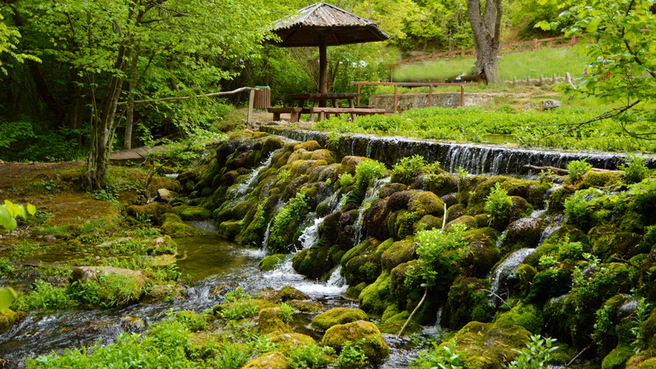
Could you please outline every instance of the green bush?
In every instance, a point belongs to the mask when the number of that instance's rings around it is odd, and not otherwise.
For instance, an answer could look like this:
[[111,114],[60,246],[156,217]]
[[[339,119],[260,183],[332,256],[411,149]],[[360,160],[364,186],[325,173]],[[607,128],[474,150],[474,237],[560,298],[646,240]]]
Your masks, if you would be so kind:
[[567,198],[564,203],[565,213],[569,221],[573,224],[581,226],[585,225],[588,221],[591,211],[588,206],[588,202],[582,193],[578,192],[573,195]]
[[[446,233],[439,229],[426,230],[417,232],[415,238],[418,245],[416,252],[418,256],[419,268],[418,272],[423,279],[426,286],[432,286],[436,283],[437,273],[432,267],[443,252],[454,250],[460,250],[461,253],[467,253],[467,244],[464,234],[466,226],[462,224],[454,224],[452,232]],[[417,271],[410,267],[406,273],[410,280],[416,277]]]
[[486,198],[485,209],[491,221],[497,221],[502,222],[506,220],[510,214],[512,206],[512,201],[506,190],[501,187],[500,183],[497,182]]
[[330,346],[320,347],[314,344],[293,346],[288,353],[289,358],[288,361],[292,368],[297,369],[311,369],[325,367],[333,361],[332,357],[335,353],[334,349]]
[[72,283],[67,291],[72,298],[84,305],[91,307],[103,307],[103,308],[123,306],[131,302],[138,300],[142,292],[141,288],[135,279],[125,275],[117,274],[108,274],[106,275],[100,275],[94,280],[90,280],[85,283],[78,281]]
[[543,338],[539,335],[531,336],[526,348],[521,350],[518,357],[508,365],[508,368],[525,369],[541,369],[546,367],[546,363],[550,360],[553,352],[559,348],[552,345],[557,340],[550,338]]
[[626,162],[619,166],[619,169],[624,172],[623,177],[627,184],[631,184],[640,182],[646,178],[650,175],[650,170],[647,168],[645,159],[634,155],[629,153],[627,162]]
[[241,286],[235,290],[228,293],[224,296],[224,305],[220,305],[220,313],[223,318],[227,320],[237,320],[251,317],[256,315],[257,311],[258,311],[252,300],[250,295],[244,291]]
[[424,165],[424,160],[423,156],[418,155],[414,155],[409,158],[407,157],[401,158],[398,163],[395,164],[392,172],[394,177],[399,179],[401,181],[406,181],[420,174],[422,169]]
[[280,304],[280,310],[278,314],[280,318],[282,321],[287,323],[291,321],[294,312],[292,307],[284,302]]
[[67,308],[73,305],[74,303],[66,292],[66,289],[56,287],[42,280],[39,280],[35,282],[33,290],[27,294],[19,297],[13,304],[13,309],[26,311],[33,310],[58,310]]
[[354,180],[352,175],[348,173],[344,173],[339,175],[338,180],[341,188],[346,188],[350,186],[354,183]]
[[356,173],[357,183],[358,187],[368,187],[372,183],[374,179],[382,178],[384,175],[386,169],[384,164],[379,162],[375,160],[364,160],[357,164],[356,169]]
[[586,162],[585,157],[584,159],[571,161],[566,166],[569,172],[568,177],[569,181],[573,183],[577,180],[579,175],[583,176],[592,169],[592,165]]
[[176,320],[182,322],[190,331],[195,332],[207,329],[207,322],[205,316],[197,314],[195,312],[187,310],[182,310],[177,313],[175,317]]
[[338,359],[338,363],[340,368],[349,369],[360,368],[365,367],[368,363],[368,359],[364,351],[359,343],[354,344],[350,341],[346,341],[343,346]]
[[285,240],[285,235],[289,230],[289,226],[294,219],[304,215],[308,208],[307,198],[304,192],[298,191],[295,197],[290,200],[287,205],[281,208],[275,216],[270,230],[269,241],[269,245],[272,250],[284,250],[287,248],[287,244]]
[[433,348],[429,350],[420,351],[418,357],[412,360],[412,367],[420,369],[432,369],[436,368],[443,369],[460,369],[464,368],[462,359],[456,350],[456,343],[454,339],[450,344],[439,345],[435,342],[433,342]]

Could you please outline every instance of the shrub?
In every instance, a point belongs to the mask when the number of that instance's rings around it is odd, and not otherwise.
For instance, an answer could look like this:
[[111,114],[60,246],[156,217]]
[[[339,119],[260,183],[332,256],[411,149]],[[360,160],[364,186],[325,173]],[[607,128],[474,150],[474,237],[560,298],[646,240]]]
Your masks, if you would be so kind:
[[69,297],[64,289],[55,287],[48,283],[42,280],[35,281],[34,289],[29,294],[19,297],[14,303],[15,310],[53,310],[64,309],[72,305],[73,301]]
[[486,199],[485,208],[490,219],[502,222],[506,220],[510,214],[512,206],[512,200],[505,189],[501,188],[500,183],[497,182]]
[[354,180],[351,174],[347,173],[342,173],[344,174],[340,174],[338,180],[341,188],[346,188],[353,184]]
[[0,257],[0,276],[4,276],[6,274],[11,272],[15,269],[13,265],[9,259],[2,257]]
[[125,275],[117,274],[109,274],[107,275],[99,275],[96,280],[90,280],[85,283],[77,281],[72,283],[67,292],[72,298],[85,305],[93,307],[99,306],[106,308],[123,306],[133,301],[138,300],[142,292],[140,287],[135,279]]
[[[452,233],[446,233],[438,229],[427,230],[417,232],[415,237],[418,247],[416,251],[420,269],[419,273],[423,279],[426,286],[431,286],[435,284],[437,273],[433,268],[435,262],[443,251],[459,250],[463,253],[467,252],[466,248],[467,244],[464,235],[464,231],[466,230],[466,226],[462,224],[454,224]],[[409,268],[406,274],[412,279],[417,277],[414,268]]]
[[284,302],[280,304],[280,309],[279,314],[278,314],[281,320],[288,323],[292,318],[294,312],[292,307]]
[[179,311],[175,317],[176,320],[182,322],[187,328],[193,332],[201,331],[206,329],[207,325],[207,320],[206,322],[205,316],[197,314],[195,312],[187,310]]
[[650,174],[650,170],[647,168],[645,159],[634,155],[630,153],[626,162],[619,166],[619,169],[624,172],[623,177],[625,181],[629,184],[637,183],[648,177]]
[[346,341],[343,346],[338,359],[339,367],[342,368],[361,368],[367,365],[368,359],[362,347],[358,343],[354,344],[350,341]]
[[567,217],[572,224],[579,225],[584,225],[587,223],[590,210],[588,207],[588,202],[583,194],[577,192],[573,195],[567,198],[564,203],[565,213]]
[[456,351],[456,342],[452,340],[451,344],[439,345],[435,342],[433,342],[433,349],[429,351],[421,351],[416,359],[412,359],[412,366],[421,369],[431,369],[435,368],[444,369],[460,369],[464,368],[462,360]]
[[578,179],[578,175],[584,175],[592,169],[592,165],[586,162],[586,158],[581,160],[575,160],[568,163],[567,166],[568,172],[569,170],[568,177],[569,181],[573,183]]
[[322,367],[326,367],[333,360],[331,356],[335,353],[334,349],[330,346],[320,347],[314,344],[300,346],[293,346],[288,353],[290,366],[295,369],[310,369]]
[[526,348],[525,348],[520,351],[514,350],[519,353],[518,357],[508,365],[508,368],[527,369],[540,369],[546,367],[546,363],[551,359],[551,354],[559,347],[553,347],[553,343],[556,342],[556,339],[548,338],[543,338],[539,335],[532,335]]
[[283,249],[287,246],[285,243],[285,234],[288,230],[289,224],[293,221],[295,217],[298,217],[305,213],[308,209],[307,199],[305,193],[299,191],[294,198],[291,199],[288,204],[281,208],[274,218],[272,226],[270,230],[269,246],[274,250],[279,250]]
[[367,187],[371,184],[374,179],[381,178],[383,177],[386,169],[384,164],[379,162],[375,160],[362,160],[356,167],[357,186],[362,187]]
[[563,241],[558,244],[558,260],[563,261],[568,259],[575,260],[580,260],[583,255],[583,246],[581,242],[570,242],[569,235],[567,235]]
[[221,306],[220,313],[223,318],[229,320],[236,320],[253,317],[257,312],[257,308],[253,303],[249,294],[244,291],[241,286],[235,290],[228,293],[224,296],[224,305]]
[[410,158],[406,157],[402,158],[399,162],[394,165],[393,170],[393,176],[397,178],[402,181],[405,181],[420,174],[422,169],[424,165],[424,157],[419,155],[414,155]]

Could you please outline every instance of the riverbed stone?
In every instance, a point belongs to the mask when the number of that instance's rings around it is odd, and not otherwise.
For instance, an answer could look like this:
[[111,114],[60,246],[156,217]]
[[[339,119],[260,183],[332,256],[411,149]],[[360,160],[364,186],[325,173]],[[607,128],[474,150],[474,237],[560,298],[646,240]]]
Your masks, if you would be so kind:
[[444,215],[444,205],[437,195],[432,192],[428,191],[423,191],[413,196],[409,204],[409,210],[415,213],[420,217],[428,214],[440,217]]
[[283,353],[286,353],[294,348],[299,348],[316,346],[316,343],[312,337],[299,333],[284,333],[280,334],[272,333],[266,336],[271,338],[271,342],[277,346]]
[[360,306],[364,311],[376,314],[382,314],[390,303],[392,303],[392,296],[390,292],[390,284],[391,280],[390,273],[384,270],[378,277],[375,282],[367,286],[359,295]]
[[269,271],[273,270],[279,265],[283,262],[287,255],[285,254],[272,254],[274,255],[269,255],[260,260],[259,267],[261,271]]
[[344,307],[338,307],[327,310],[323,313],[318,315],[313,319],[311,324],[313,328],[324,331],[335,325],[348,323],[360,320],[367,320],[368,316],[363,310]]
[[471,321],[488,322],[493,319],[494,310],[488,302],[488,294],[485,290],[489,288],[487,279],[478,279],[474,278],[458,277],[454,282],[449,291],[446,302],[441,322],[442,326],[455,330],[460,329]]
[[413,238],[409,238],[404,240],[396,241],[391,245],[381,254],[381,264],[383,269],[390,271],[401,263],[404,263],[416,258],[415,251],[417,246]]
[[287,369],[292,368],[285,356],[281,352],[275,351],[277,352],[272,352],[266,353],[255,359],[249,361],[240,368],[242,369]]
[[467,229],[474,229],[478,226],[477,225],[476,219],[472,216],[468,215],[463,215],[449,222],[445,225],[444,230],[445,232],[449,232],[453,231],[454,227],[456,224],[460,224],[464,225]]
[[307,300],[311,298],[308,295],[290,286],[283,286],[276,294],[276,301],[280,301],[285,302],[291,300]]
[[360,343],[361,347],[369,359],[375,363],[379,363],[389,356],[389,348],[382,338],[382,334],[374,324],[370,322],[360,320],[351,323],[336,325],[327,330],[322,340],[322,345],[332,347],[339,351],[347,341],[354,343]]

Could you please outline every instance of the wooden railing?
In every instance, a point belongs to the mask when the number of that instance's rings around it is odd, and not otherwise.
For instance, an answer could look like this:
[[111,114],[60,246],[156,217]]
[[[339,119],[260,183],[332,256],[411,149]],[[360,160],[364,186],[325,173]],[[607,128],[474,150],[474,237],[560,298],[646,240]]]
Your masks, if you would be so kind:
[[461,91],[460,96],[460,106],[464,107],[464,86],[477,86],[477,84],[457,83],[444,83],[422,82],[399,83],[391,82],[358,82],[352,81],[350,84],[356,85],[358,94],[357,101],[357,105],[360,105],[360,85],[394,85],[394,112],[398,111],[398,87],[418,87],[429,86],[429,106],[432,106],[433,86],[459,86]]

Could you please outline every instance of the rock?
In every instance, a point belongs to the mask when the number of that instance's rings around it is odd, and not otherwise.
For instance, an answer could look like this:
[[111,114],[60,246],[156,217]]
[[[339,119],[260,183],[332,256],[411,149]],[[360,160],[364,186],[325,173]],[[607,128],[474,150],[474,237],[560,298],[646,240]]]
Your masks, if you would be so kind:
[[562,103],[560,101],[551,99],[547,99],[542,101],[542,108],[545,110],[554,109],[560,107]]
[[529,110],[533,110],[535,109],[535,105],[533,103],[529,102],[525,103],[524,103],[522,107],[522,110],[526,111]]
[[291,300],[306,300],[311,298],[302,292],[292,287],[288,286],[284,286],[278,291],[276,300],[285,302]]
[[270,337],[272,343],[285,352],[293,348],[299,348],[311,346],[317,346],[313,338],[309,336],[303,334],[297,333],[284,333],[282,334],[269,334],[268,337]]
[[255,359],[249,361],[240,368],[242,369],[286,369],[291,368],[287,361],[286,357],[280,352],[276,351],[277,352],[266,353],[259,357]]
[[171,254],[175,254],[175,250],[178,245],[172,240],[170,236],[166,235],[152,240],[148,244],[148,253],[152,255]]
[[322,340],[322,345],[332,347],[340,351],[346,341],[360,344],[367,357],[374,363],[379,363],[389,356],[389,349],[383,339],[380,331],[373,323],[361,320],[349,323],[336,325],[327,330]]
[[534,306],[528,304],[520,303],[512,308],[510,311],[498,314],[495,320],[495,325],[498,327],[508,327],[510,328],[516,325],[522,326],[533,334],[540,334],[542,330],[544,322],[542,311]]
[[427,214],[433,215],[439,217],[444,215],[444,205],[438,196],[432,192],[428,191],[424,191],[419,193],[412,198],[409,205],[409,210],[416,213],[420,217],[421,217]]
[[275,254],[273,255],[269,255],[260,260],[259,267],[261,271],[269,271],[273,270],[279,265],[283,262],[287,255],[285,254]]
[[72,282],[78,281],[82,283],[87,283],[91,279],[96,279],[100,276],[105,275],[124,275],[136,281],[139,287],[143,286],[146,280],[146,278],[141,271],[107,266],[78,266],[72,270],[70,277]]
[[158,199],[159,200],[168,203],[174,200],[177,196],[177,194],[167,189],[157,189]]
[[171,207],[168,205],[164,205],[156,203],[151,203],[146,205],[132,205],[127,208],[127,214],[134,217],[141,216],[145,216],[152,220],[156,224],[161,224],[164,220],[164,214],[171,211]]
[[508,227],[506,236],[501,248],[501,252],[505,254],[521,248],[533,248],[537,247],[541,237],[541,235],[547,224],[547,222],[543,219],[527,217],[528,218],[522,218],[513,223]]
[[203,207],[186,205],[181,205],[173,208],[172,210],[177,214],[184,220],[203,220],[211,218],[211,211]]
[[194,235],[203,234],[203,232],[195,229],[192,227],[182,222],[182,219],[177,214],[173,213],[167,213],[163,215],[164,220],[162,225],[160,229],[163,233],[175,237],[187,236]]
[[320,312],[322,308],[320,304],[316,302],[311,301],[295,300],[291,300],[286,302],[286,303],[294,308],[294,309],[304,313],[315,313]]
[[278,315],[281,309],[276,307],[274,308],[267,308],[260,310],[258,320],[258,326],[260,334],[266,334],[276,332],[284,333],[288,333],[292,332],[292,328],[286,323],[282,321]]
[[141,331],[145,329],[146,328],[146,324],[144,323],[143,319],[136,317],[129,316],[125,316],[120,319],[120,322],[123,327],[124,328],[129,331]]
[[15,312],[10,309],[2,309],[0,312],[0,334],[5,332],[14,324],[26,316],[25,312]]
[[363,310],[343,307],[336,307],[338,308],[333,308],[323,313],[316,316],[312,321],[312,327],[324,331],[335,325],[348,323],[360,320],[365,320],[369,318]]
[[167,285],[154,285],[148,289],[147,297],[147,301],[151,303],[159,302],[168,299],[176,298],[181,296],[181,291],[183,291],[184,287],[177,285],[173,285],[169,284]]

